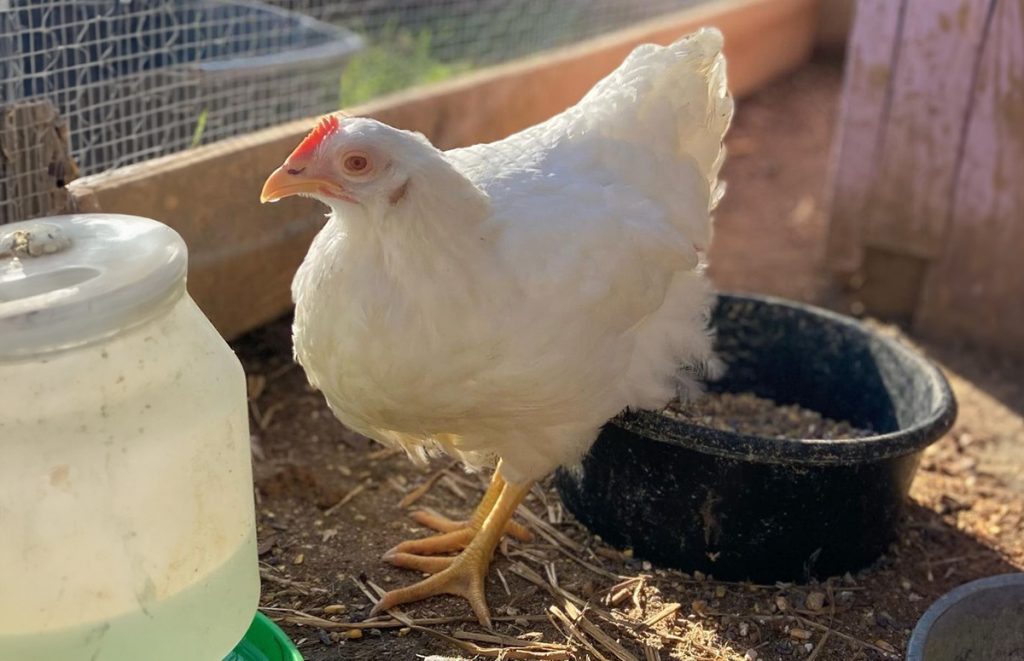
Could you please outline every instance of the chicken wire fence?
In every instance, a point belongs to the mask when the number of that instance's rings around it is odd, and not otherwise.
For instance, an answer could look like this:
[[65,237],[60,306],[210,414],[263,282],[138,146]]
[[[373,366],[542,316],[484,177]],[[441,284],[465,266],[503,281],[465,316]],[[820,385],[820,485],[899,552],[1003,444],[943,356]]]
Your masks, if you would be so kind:
[[0,0],[0,224],[48,213],[54,191],[75,174],[91,174],[356,103],[412,85],[438,81],[472,69],[560,46],[706,0],[306,0],[162,0]]

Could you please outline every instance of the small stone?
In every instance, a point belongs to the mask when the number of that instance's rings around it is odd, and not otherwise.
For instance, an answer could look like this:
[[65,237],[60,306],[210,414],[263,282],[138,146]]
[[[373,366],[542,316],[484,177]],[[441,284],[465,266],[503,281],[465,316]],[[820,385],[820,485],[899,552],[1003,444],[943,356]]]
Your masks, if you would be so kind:
[[808,610],[816,612],[822,611],[824,607],[826,596],[825,594],[819,591],[812,591],[807,596],[805,600],[805,605]]
[[758,652],[754,649],[748,649],[744,656],[744,661],[756,661],[758,658]]
[[298,565],[302,565],[304,561],[304,554],[300,553],[293,559],[293,564]]
[[857,585],[856,581],[850,572],[846,572],[842,578],[843,584],[849,586],[855,586]]
[[791,637],[800,640],[809,640],[812,636],[811,632],[801,628],[796,627],[792,627],[788,632]]
[[739,626],[739,633],[741,637],[746,637],[749,632],[749,623],[745,622],[741,622]]
[[651,571],[652,569],[652,564],[648,561],[643,561],[642,564],[642,569],[645,571]]
[[911,582],[907,579],[903,577],[900,581],[900,584],[903,589],[907,591],[911,590],[912,586]]
[[922,596],[914,592],[910,592],[908,596],[908,600],[912,602],[915,602],[920,601],[924,598]]
[[325,614],[341,614],[347,612],[347,606],[343,604],[330,604],[332,605],[325,606],[323,610]]
[[781,595],[775,597],[775,605],[780,612],[784,612],[791,608],[787,598]]
[[811,653],[814,649],[814,645],[813,644],[808,642],[804,644],[804,649],[807,653]]
[[527,627],[529,624],[529,620],[525,618],[518,618],[514,620],[514,622],[517,626],[523,627]]
[[353,515],[353,518],[355,521],[362,522],[367,520],[367,517],[365,515],[359,514],[358,513]]
[[879,611],[874,616],[875,623],[880,626],[892,629],[896,629],[895,621],[893,617],[888,613],[884,611]]
[[411,627],[403,627],[398,629],[397,634],[400,637],[404,637],[408,635],[411,631]]
[[854,593],[851,591],[847,591],[843,590],[845,591],[840,591],[837,597],[837,600],[839,604],[844,606],[849,605],[854,601]]
[[384,634],[383,633],[380,629],[374,628],[370,628],[369,631],[370,635],[376,637],[380,637]]

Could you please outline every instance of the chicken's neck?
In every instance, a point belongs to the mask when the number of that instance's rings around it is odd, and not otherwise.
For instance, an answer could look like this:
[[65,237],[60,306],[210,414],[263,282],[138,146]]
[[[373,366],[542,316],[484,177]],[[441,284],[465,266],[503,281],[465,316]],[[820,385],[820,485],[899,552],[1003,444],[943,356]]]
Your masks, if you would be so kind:
[[376,254],[378,266],[397,279],[418,278],[473,269],[478,260],[485,259],[491,244],[487,220],[490,215],[490,203],[488,197],[463,176],[445,163],[445,167],[432,168],[413,174],[395,195],[374,205],[336,209],[332,215],[333,223],[344,235],[348,250]]

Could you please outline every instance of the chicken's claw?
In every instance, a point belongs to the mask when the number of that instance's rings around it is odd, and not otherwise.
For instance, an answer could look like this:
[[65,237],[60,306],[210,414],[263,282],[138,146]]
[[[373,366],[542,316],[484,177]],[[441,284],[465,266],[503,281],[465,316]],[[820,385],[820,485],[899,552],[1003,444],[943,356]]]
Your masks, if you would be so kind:
[[[422,561],[443,561],[451,564],[431,576],[412,585],[385,593],[369,614],[373,616],[403,604],[421,600],[436,595],[449,594],[463,597],[468,601],[481,624],[487,628],[491,628],[491,619],[484,592],[485,578],[490,562],[489,554],[480,548],[468,548],[461,554],[453,558],[433,558],[400,554],[395,558],[405,556]],[[428,565],[421,565],[413,568],[423,571]]]

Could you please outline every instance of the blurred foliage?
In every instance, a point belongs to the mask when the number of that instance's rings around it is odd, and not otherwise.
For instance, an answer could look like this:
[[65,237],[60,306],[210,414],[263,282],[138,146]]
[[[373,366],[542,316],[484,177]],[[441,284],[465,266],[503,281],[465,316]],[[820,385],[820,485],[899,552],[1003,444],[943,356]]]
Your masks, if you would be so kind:
[[349,107],[382,95],[417,85],[441,81],[471,68],[469,62],[442,62],[431,53],[432,32],[424,28],[414,35],[409,30],[389,28],[382,32],[377,40],[352,57],[340,79],[340,107]]
[[203,139],[209,114],[209,109],[204,108],[200,113],[197,119],[196,125],[194,129],[190,147],[194,148],[202,144]]

